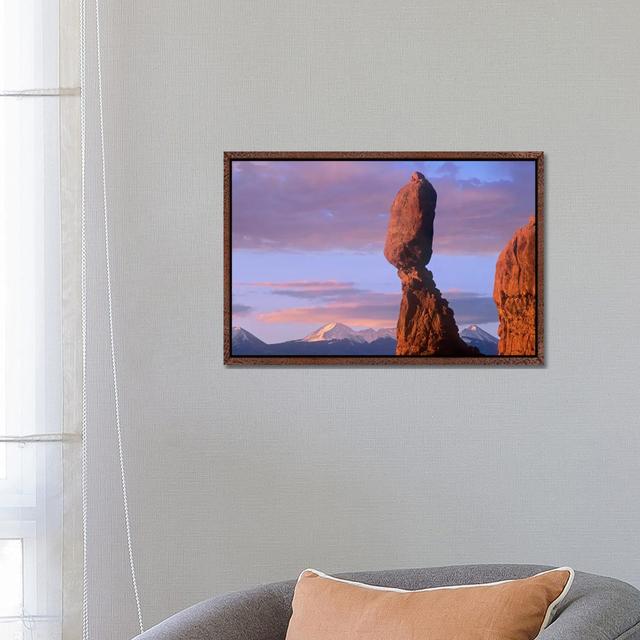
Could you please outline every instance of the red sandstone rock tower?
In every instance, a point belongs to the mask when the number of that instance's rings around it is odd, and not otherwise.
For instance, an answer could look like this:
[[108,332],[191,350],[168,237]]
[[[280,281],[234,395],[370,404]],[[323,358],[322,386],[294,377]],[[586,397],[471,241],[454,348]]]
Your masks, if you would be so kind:
[[402,283],[402,299],[397,326],[397,339],[396,356],[414,355],[431,356],[480,356],[479,350],[469,346],[460,338],[452,310],[435,285],[432,274],[426,267],[432,257],[433,225],[437,196],[435,189],[422,173],[414,172],[410,180],[397,194],[392,205],[384,250],[385,258],[398,269],[398,275]]
[[531,217],[527,225],[517,230],[497,259],[493,297],[497,307],[500,325],[498,330],[499,340],[499,355],[504,356],[535,355],[536,349],[536,284],[535,271],[536,229],[535,218]]

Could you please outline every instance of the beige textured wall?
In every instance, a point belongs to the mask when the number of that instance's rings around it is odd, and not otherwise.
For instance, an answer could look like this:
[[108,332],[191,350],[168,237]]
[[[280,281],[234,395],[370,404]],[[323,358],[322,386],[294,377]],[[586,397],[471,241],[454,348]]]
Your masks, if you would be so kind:
[[[316,1],[103,0],[107,155],[113,223],[113,276],[122,409],[130,477],[130,500],[143,608],[148,624],[214,593],[294,576],[309,564],[330,571],[477,562],[529,562],[567,564],[640,583],[639,529],[640,427],[638,423],[640,168],[638,2],[550,1]],[[222,362],[222,151],[241,150],[545,150],[546,162],[547,362],[545,369],[501,370],[418,368],[224,369]],[[91,613],[94,640],[129,638],[136,626],[126,567],[110,401],[102,263],[93,252],[90,267],[90,417],[96,430],[91,440]],[[101,232],[93,219],[89,249],[100,252]],[[90,161],[95,167],[95,128],[89,135]]]

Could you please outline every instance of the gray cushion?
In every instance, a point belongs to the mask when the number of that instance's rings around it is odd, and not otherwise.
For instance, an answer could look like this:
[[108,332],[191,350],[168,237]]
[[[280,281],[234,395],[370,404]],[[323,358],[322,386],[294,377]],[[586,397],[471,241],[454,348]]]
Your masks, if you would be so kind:
[[[284,640],[291,611],[291,602],[295,581],[265,585],[251,590],[224,595],[205,601],[175,615],[139,636],[139,640]],[[577,571],[574,583],[551,625],[539,636],[540,640],[640,640],[640,591],[621,581]],[[464,565],[460,566],[341,574],[345,578],[372,584],[413,590],[441,586],[492,582],[501,580],[527,577],[550,568],[532,565]]]

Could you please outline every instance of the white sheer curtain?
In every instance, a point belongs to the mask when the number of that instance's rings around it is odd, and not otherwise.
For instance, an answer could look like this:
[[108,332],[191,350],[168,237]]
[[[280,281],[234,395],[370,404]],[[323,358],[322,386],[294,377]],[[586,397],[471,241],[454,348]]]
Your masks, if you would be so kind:
[[[76,294],[62,296],[76,286],[78,278],[77,225],[69,222],[76,213],[78,192],[77,106],[77,91],[74,86],[76,52],[63,38],[77,32],[76,3],[65,0],[4,0],[0,5],[0,157],[0,389],[0,640],[57,640],[63,637],[64,604],[77,596],[79,546],[77,509],[79,492],[64,466],[74,469],[78,453],[77,389],[79,382],[77,362],[79,308]],[[77,637],[77,622],[65,619],[65,639]],[[77,617],[76,605],[69,606],[70,617]]]

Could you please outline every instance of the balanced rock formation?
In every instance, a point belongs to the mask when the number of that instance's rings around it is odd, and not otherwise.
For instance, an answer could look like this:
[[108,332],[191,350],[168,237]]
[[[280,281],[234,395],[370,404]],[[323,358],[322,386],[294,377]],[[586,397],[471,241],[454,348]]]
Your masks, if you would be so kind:
[[536,276],[535,272],[536,238],[536,229],[535,218],[531,217],[527,225],[517,230],[500,254],[497,261],[493,297],[498,310],[499,324],[498,334],[499,338],[498,350],[500,355],[505,356],[536,355]]
[[432,256],[433,226],[437,196],[435,189],[422,173],[414,172],[410,180],[397,194],[392,205],[384,250],[384,254],[388,261],[397,268],[402,285],[402,298],[397,326],[397,339],[396,356],[416,355],[439,356],[480,356],[479,350],[468,345],[460,338],[452,310],[437,288],[432,274],[426,267]]

